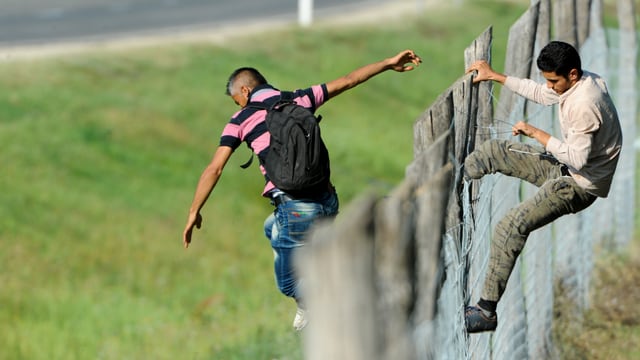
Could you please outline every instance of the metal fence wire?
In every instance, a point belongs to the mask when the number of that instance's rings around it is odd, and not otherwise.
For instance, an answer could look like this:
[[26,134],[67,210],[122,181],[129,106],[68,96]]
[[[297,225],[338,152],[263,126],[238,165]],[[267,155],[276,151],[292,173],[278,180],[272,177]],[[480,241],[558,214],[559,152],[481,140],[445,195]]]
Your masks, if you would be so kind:
[[[637,53],[637,33],[634,25],[622,20],[620,29],[605,30],[600,24],[602,4],[599,0],[583,1],[535,1],[510,30],[504,73],[541,80],[535,67],[537,53],[550,39],[551,23],[562,24],[563,35],[580,49],[584,69],[597,73],[606,79],[621,121],[625,141],[610,195],[581,212],[563,217],[531,234],[513,272],[497,309],[500,320],[496,332],[468,335],[464,325],[464,305],[478,299],[488,262],[490,241],[495,223],[506,211],[533,194],[536,189],[531,185],[499,174],[483,177],[482,181],[462,181],[461,166],[466,155],[479,143],[490,138],[506,138],[513,123],[524,118],[536,126],[558,133],[555,107],[543,107],[527,102],[503,88],[497,98],[491,84],[472,85],[470,75],[465,75],[444,92],[416,121],[414,139],[415,161],[408,166],[406,179],[388,196],[365,195],[343,211],[342,218],[349,218],[349,223],[338,222],[317,227],[299,258],[298,266],[305,281],[311,322],[304,334],[305,358],[310,359],[505,359],[555,359],[552,332],[555,284],[560,284],[579,310],[589,308],[589,289],[597,248],[619,249],[633,238],[635,205],[634,201],[636,152],[633,146],[638,112]],[[465,50],[465,63],[480,59],[490,60],[492,32],[490,27]],[[573,27],[567,25],[568,19],[557,19],[568,14],[580,14],[571,18]]]

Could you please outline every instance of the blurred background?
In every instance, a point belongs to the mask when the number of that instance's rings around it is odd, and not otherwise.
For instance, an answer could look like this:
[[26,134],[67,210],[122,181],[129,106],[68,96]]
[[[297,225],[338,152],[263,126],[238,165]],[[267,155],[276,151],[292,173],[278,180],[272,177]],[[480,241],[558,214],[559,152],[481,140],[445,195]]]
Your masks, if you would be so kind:
[[416,7],[421,6],[429,0],[398,1],[388,0],[239,0],[232,1],[212,0],[133,0],[119,1],[95,0],[10,0],[0,3],[0,46],[30,44],[48,44],[58,42],[100,40],[163,33],[170,34],[219,29],[224,26],[237,25],[241,28],[241,24],[252,21],[278,20],[284,22],[297,22],[308,24],[315,17],[320,19],[347,12],[354,15],[378,8],[384,4],[413,3]]

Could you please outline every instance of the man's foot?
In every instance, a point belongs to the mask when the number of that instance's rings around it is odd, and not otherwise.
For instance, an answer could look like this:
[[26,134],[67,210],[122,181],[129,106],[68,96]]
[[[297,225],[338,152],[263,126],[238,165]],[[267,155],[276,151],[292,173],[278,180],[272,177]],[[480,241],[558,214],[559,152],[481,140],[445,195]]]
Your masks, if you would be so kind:
[[308,323],[308,315],[306,310],[299,307],[298,306],[296,313],[295,318],[294,316],[293,326],[296,331],[300,331],[305,328]]
[[497,314],[488,312],[484,310],[477,306],[467,306],[465,309],[465,318],[466,328],[468,333],[474,333],[486,331],[494,331],[497,326]]

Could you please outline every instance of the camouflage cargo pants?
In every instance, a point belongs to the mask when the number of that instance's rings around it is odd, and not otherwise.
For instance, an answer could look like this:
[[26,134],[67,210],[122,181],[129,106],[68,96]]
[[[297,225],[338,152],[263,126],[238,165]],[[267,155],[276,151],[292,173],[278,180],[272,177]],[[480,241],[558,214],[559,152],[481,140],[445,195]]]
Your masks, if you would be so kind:
[[490,248],[490,258],[481,298],[490,301],[499,301],[503,293],[517,258],[521,252],[530,233],[564,215],[578,212],[588,207],[596,200],[596,196],[588,193],[582,188],[563,170],[564,166],[540,147],[503,140],[489,140],[472,152],[465,161],[465,178],[470,179],[480,179],[483,175],[498,173],[519,178],[540,188],[533,197],[524,201],[507,213],[496,226]]

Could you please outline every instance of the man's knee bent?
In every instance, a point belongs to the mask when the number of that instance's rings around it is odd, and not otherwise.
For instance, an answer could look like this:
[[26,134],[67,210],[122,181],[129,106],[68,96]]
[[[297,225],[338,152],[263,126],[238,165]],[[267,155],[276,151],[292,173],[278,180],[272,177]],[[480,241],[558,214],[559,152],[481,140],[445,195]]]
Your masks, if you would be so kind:
[[471,153],[466,157],[464,165],[465,179],[480,179],[482,176],[491,172],[489,162],[493,152],[493,148],[500,145],[501,140],[497,140],[487,140],[479,146]]

